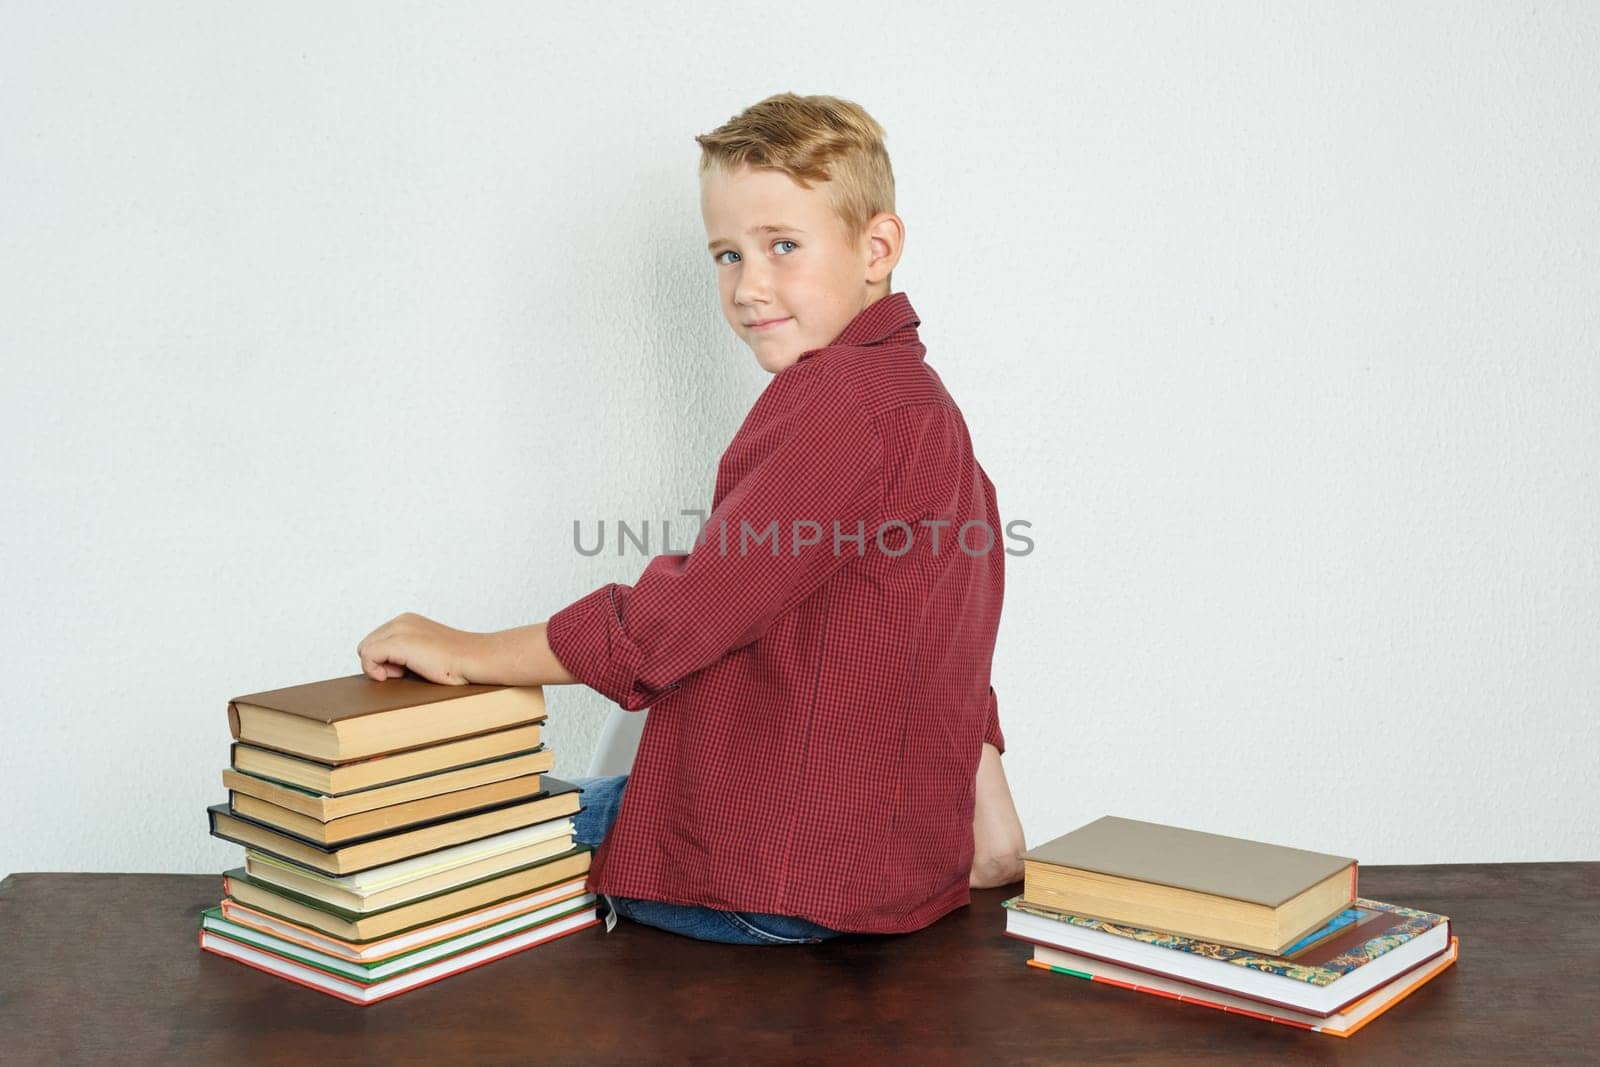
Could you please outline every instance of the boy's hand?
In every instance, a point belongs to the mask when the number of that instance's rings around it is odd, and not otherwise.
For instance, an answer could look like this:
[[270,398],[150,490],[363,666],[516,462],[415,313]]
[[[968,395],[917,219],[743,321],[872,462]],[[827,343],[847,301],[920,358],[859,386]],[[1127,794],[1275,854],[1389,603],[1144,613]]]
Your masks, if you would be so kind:
[[379,681],[400,677],[407,669],[435,683],[454,685],[467,685],[477,676],[485,641],[489,635],[456,630],[412,612],[406,612],[375,629],[360,642],[357,649],[363,673]]

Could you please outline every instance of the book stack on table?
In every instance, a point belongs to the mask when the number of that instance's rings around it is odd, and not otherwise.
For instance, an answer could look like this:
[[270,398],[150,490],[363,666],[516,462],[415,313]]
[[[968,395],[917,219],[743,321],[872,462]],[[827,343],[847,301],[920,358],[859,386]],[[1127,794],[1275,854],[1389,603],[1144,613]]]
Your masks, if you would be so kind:
[[1358,897],[1355,859],[1107,815],[1024,854],[1024,893],[1006,900],[1006,935],[1033,944],[1031,967],[1346,1038],[1455,962],[1459,947],[1447,916]]
[[548,774],[555,760],[540,738],[546,711],[541,687],[434,684],[409,673],[383,682],[359,674],[238,697],[227,705],[233,757],[222,775],[229,802],[208,808],[211,834],[246,847],[245,865],[224,873],[222,900],[201,914],[200,948],[358,1004],[372,1003],[597,924],[596,897],[585,889],[592,851],[572,838],[581,789]]

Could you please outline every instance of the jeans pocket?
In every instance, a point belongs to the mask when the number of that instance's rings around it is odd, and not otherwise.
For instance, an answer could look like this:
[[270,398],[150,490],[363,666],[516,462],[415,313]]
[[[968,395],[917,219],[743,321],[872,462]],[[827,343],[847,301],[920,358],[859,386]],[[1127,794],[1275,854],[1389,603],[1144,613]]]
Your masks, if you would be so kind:
[[752,922],[744,913],[726,911],[721,913],[738,929],[759,940],[775,944],[802,944],[819,943],[821,938],[807,937],[796,938],[783,936],[764,929]]

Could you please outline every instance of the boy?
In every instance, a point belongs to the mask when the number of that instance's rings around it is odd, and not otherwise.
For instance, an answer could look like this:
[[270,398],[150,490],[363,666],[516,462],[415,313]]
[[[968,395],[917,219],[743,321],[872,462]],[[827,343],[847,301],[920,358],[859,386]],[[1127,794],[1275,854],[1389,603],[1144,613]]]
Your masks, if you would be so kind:
[[896,933],[920,929],[970,900],[969,887],[1009,884],[1021,878],[1022,833],[998,758],[1004,747],[989,671],[1002,600],[1004,551],[992,484],[974,457],[963,417],[925,357],[909,298],[889,288],[905,239],[881,125],[849,100],[779,93],[701,137],[701,205],[724,318],[772,377],[720,461],[712,511],[690,553],[655,556],[633,586],[610,582],[537,624],[489,634],[462,633],[408,612],[374,631],[357,647],[363,670],[380,681],[409,669],[439,683],[587,684],[629,710],[650,709],[630,775],[576,781],[586,790],[575,837],[597,846],[589,883],[621,916],[705,940],[760,944],[816,942],[843,932]]

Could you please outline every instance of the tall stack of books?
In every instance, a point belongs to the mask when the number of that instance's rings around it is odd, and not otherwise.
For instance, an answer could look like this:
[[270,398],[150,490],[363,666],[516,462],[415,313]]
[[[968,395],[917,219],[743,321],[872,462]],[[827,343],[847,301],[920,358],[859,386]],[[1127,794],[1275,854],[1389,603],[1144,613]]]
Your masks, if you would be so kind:
[[1007,911],[1006,935],[1034,945],[1028,966],[1346,1038],[1449,967],[1458,957],[1458,943],[1447,916],[1357,897],[1357,861],[1349,858],[1107,815],[1024,854],[1024,893],[1002,902]]
[[200,948],[358,1004],[372,1003],[597,924],[596,898],[585,887],[592,850],[574,841],[572,816],[581,810],[578,787],[549,775],[555,756],[540,740],[546,712],[541,687],[435,684],[410,673],[383,682],[358,674],[238,697],[228,703],[232,759],[222,775],[229,802],[208,808],[211,834],[246,847],[244,866],[225,872],[220,904],[201,913]]

